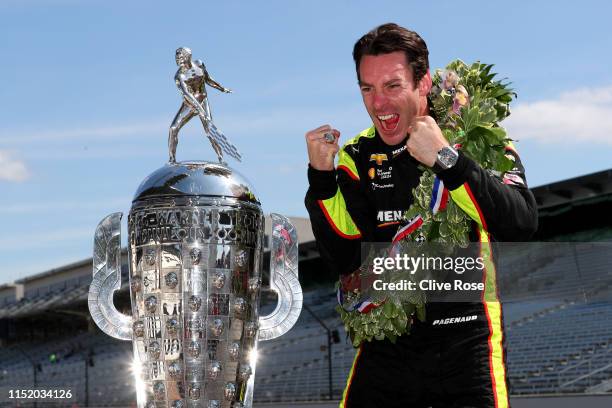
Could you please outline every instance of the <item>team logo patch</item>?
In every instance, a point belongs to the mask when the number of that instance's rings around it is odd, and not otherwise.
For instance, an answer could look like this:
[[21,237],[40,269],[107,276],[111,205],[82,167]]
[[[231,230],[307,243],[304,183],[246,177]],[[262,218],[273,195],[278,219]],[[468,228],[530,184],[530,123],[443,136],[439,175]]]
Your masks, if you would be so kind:
[[403,152],[408,148],[406,147],[408,146],[404,145],[403,146],[399,148],[392,151],[392,157],[394,158]]
[[372,154],[370,157],[370,161],[375,161],[377,165],[382,165],[383,161],[388,161],[388,158],[386,154],[384,153],[375,153],[377,154]]

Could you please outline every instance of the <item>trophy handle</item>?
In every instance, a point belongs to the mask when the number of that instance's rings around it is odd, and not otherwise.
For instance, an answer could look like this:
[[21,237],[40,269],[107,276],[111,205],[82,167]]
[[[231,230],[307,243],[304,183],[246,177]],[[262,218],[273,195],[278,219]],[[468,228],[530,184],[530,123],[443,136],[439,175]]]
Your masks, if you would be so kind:
[[121,340],[132,340],[132,317],[120,313],[115,307],[113,301],[113,293],[121,288],[121,223],[122,213],[118,212],[108,215],[98,225],[95,232],[93,258],[93,280],[89,287],[88,300],[88,306],[91,316],[98,327],[108,335]]
[[302,307],[303,298],[302,291],[298,278],[298,243],[296,230],[287,217],[272,212],[271,216],[272,224],[272,241],[270,257],[270,287],[278,296],[278,302],[274,310],[270,315],[259,317],[259,340],[270,340],[278,337],[289,331],[298,320]]

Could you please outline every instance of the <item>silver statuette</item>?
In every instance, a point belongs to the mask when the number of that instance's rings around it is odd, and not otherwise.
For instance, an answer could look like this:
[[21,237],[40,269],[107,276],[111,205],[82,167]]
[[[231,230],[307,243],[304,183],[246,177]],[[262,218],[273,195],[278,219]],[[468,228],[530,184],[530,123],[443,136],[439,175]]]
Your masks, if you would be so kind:
[[225,93],[232,93],[230,89],[224,87],[212,78],[201,60],[192,60],[192,53],[190,49],[185,47],[181,47],[176,50],[176,62],[179,67],[175,75],[175,81],[183,100],[181,105],[169,129],[169,163],[176,163],[176,150],[178,143],[178,133],[183,126],[196,115],[200,118],[206,134],[220,162],[223,162],[223,152],[241,162],[241,155],[236,148],[214,124],[207,96],[206,84]]

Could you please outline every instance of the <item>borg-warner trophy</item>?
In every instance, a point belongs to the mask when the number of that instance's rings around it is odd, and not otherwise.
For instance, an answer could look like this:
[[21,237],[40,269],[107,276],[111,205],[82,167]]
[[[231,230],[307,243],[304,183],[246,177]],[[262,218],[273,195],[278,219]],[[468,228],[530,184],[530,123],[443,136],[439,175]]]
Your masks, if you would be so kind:
[[[264,218],[259,201],[245,178],[222,162],[224,152],[240,161],[239,152],[213,124],[206,96],[205,84],[229,92],[211,78],[201,61],[191,61],[191,51],[180,47],[176,54],[178,69],[175,79],[184,100],[170,128],[169,142],[170,162],[150,174],[137,189],[128,218],[128,259],[132,316],[121,314],[113,305],[113,293],[121,287],[121,213],[110,214],[100,222],[94,235],[93,280],[89,290],[88,303],[93,320],[109,336],[133,342],[137,402],[139,408],[180,407],[251,407],[252,403],[258,341],[273,339],[287,332],[297,322],[302,306],[302,293],[298,278],[298,254],[296,231],[287,218],[271,213],[272,228],[270,251],[270,287],[278,296],[278,303],[272,314],[259,316],[259,303],[264,251]],[[179,129],[195,115],[199,116],[205,131],[219,159],[219,163],[202,161],[175,162],[175,153]]]

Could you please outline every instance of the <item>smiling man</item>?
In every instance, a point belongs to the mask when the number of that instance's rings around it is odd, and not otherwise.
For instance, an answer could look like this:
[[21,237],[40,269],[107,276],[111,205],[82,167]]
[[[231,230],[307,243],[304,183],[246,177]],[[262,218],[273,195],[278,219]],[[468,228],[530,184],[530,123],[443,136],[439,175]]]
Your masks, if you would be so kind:
[[396,51],[387,54],[373,55],[365,55],[360,58],[358,68],[358,79],[365,106],[377,129],[380,137],[387,145],[395,145],[401,143],[405,138],[414,119],[427,114],[427,95],[431,87],[431,78],[428,71],[422,76],[419,81],[415,81],[413,71],[409,69],[405,53],[400,51]]
[[[426,43],[418,34],[395,24],[385,24],[364,35],[355,45],[353,53],[362,99],[374,125],[339,147],[340,131],[327,124],[306,133],[309,160],[309,188],[305,200],[322,260],[341,278],[357,270],[361,261],[361,243],[390,242],[399,229],[409,223],[402,216],[413,202],[412,190],[419,185],[422,165],[432,167],[451,194],[452,199],[473,219],[470,239],[477,242],[527,240],[537,227],[536,201],[526,186],[523,168],[515,151],[509,146],[505,152],[515,163],[511,182],[486,171],[461,152],[450,146],[436,122],[429,114],[428,95],[432,86]],[[395,343],[385,340],[362,343],[358,351],[342,398],[341,407],[436,407],[508,407],[501,309],[498,300],[457,304],[428,304],[425,323],[415,319],[410,334],[399,337]],[[337,153],[338,165],[333,165]]]

